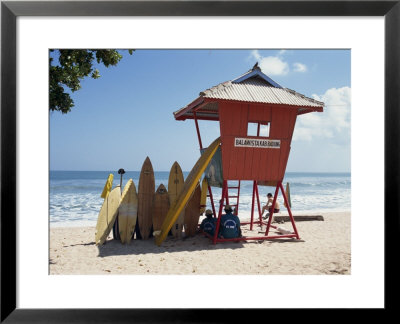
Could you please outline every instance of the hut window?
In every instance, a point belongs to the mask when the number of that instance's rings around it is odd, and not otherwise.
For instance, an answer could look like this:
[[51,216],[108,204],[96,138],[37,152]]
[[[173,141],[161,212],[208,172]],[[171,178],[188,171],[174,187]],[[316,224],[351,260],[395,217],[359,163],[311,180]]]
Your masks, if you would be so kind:
[[257,136],[258,124],[259,123],[250,122],[248,123],[247,132],[247,136]]
[[269,137],[270,131],[270,124],[268,123],[266,124],[260,124],[260,132],[259,136],[264,137]]
[[270,123],[266,122],[263,123],[259,122],[250,122],[248,123],[247,132],[247,136],[267,137],[269,137],[270,129]]

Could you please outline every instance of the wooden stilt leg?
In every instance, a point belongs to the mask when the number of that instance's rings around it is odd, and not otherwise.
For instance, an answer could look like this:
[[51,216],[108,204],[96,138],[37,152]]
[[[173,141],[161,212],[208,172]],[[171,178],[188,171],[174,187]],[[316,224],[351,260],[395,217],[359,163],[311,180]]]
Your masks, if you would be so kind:
[[283,187],[282,183],[280,183],[280,187],[282,194],[284,198],[285,204],[286,204],[289,215],[294,231],[295,234],[297,239],[300,239],[295,223],[294,219],[291,212],[291,209],[288,202],[286,194]]
[[217,217],[215,210],[214,200],[213,197],[212,190],[210,185],[208,185],[208,189],[210,201],[214,217]]
[[277,200],[278,190],[281,184],[281,182],[280,180],[277,184],[274,196],[273,203],[271,209],[271,213],[270,213],[268,221],[266,230],[265,235],[268,236],[268,235],[272,220],[275,206],[276,200]]
[[259,215],[259,223],[262,230],[262,218],[260,202],[258,187],[257,181],[255,181],[255,187],[256,191],[257,203]]
[[218,217],[215,231],[213,239],[213,244],[216,244],[217,239],[219,230],[221,217],[223,208],[224,200],[224,199],[227,194],[227,182],[228,181],[224,180],[223,185],[222,192],[219,209]]
[[253,184],[252,198],[251,213],[250,230],[254,229],[253,228],[253,222],[254,212],[255,196],[255,187],[256,181],[254,181]]

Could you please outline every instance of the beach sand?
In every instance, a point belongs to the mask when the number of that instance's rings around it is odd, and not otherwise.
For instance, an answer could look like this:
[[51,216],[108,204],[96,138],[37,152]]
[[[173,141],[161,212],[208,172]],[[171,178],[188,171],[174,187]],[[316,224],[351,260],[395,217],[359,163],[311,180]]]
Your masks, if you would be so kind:
[[[219,274],[223,275],[236,274],[289,274],[293,275],[316,274],[336,275],[341,274],[351,274],[350,212],[339,212],[337,213],[323,213],[324,221],[300,221],[296,223],[301,240],[287,239],[239,242],[229,242],[213,244],[210,240],[201,234],[185,239],[174,239],[169,236],[159,248],[154,242],[154,237],[147,240],[132,240],[131,245],[123,245],[118,241],[113,240],[111,232],[104,246],[97,247],[94,242],[95,227],[66,227],[62,228],[50,227],[50,250],[49,271],[50,275],[65,274],[148,274],[152,275],[173,274],[193,275],[200,274]],[[260,228],[255,225],[251,233],[248,226],[242,226],[242,232],[244,236],[254,236],[259,235]],[[291,230],[291,222],[275,225]],[[271,229],[271,234],[275,233],[275,229]]]

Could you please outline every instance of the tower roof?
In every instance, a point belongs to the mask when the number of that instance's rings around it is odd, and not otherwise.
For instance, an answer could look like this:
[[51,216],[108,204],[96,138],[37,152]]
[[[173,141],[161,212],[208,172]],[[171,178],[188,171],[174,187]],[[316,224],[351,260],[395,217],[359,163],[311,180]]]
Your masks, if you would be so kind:
[[261,70],[256,63],[250,71],[232,80],[221,83],[211,88],[200,92],[199,97],[189,104],[173,113],[176,120],[182,120],[194,118],[194,111],[198,119],[213,120],[219,120],[218,109],[218,102],[222,100],[240,102],[256,103],[296,107],[298,110],[298,114],[302,114],[314,111],[322,111],[324,103],[305,96],[295,91],[283,87],[261,72]]
[[257,78],[261,80],[262,80],[268,84],[273,87],[279,88],[283,88],[281,86],[266,75],[262,73],[260,68],[258,65],[258,61],[253,67],[252,69],[248,71],[244,74],[231,81],[231,82],[236,83],[241,83],[246,80],[252,78],[256,79]]

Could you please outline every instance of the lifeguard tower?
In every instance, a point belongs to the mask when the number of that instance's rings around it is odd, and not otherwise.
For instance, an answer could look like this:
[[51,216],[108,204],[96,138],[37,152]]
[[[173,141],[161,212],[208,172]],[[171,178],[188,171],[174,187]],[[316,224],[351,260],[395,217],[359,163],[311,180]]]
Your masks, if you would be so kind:
[[[307,97],[292,90],[283,87],[264,74],[257,64],[251,70],[236,79],[219,84],[200,93],[199,97],[185,107],[175,112],[174,116],[176,120],[183,121],[187,119],[193,119],[195,123],[200,149],[203,149],[198,120],[219,121],[221,138],[219,150],[216,155],[220,154],[222,177],[221,181],[222,193],[218,212],[217,231],[212,239],[213,243],[227,241],[272,239],[277,238],[300,238],[294,220],[289,203],[282,184],[290,151],[292,138],[297,116],[313,112],[322,112],[324,103]],[[263,236],[222,239],[217,237],[223,207],[227,204],[235,206],[237,214],[239,210],[240,184],[242,180],[253,180],[252,210],[250,222],[244,222],[240,225],[250,224],[250,230],[254,229],[252,225],[267,226]],[[280,189],[294,230],[289,234],[269,235],[270,228],[277,228],[271,224],[273,212],[266,223],[262,220],[258,190],[258,184],[275,186],[274,207]],[[208,189],[211,205],[215,216],[215,207],[210,182]],[[255,199],[258,207],[258,219],[254,220]],[[233,189],[236,191],[232,196],[228,191]],[[235,203],[230,203],[229,199],[236,199]],[[235,180],[236,185],[227,184]]]

